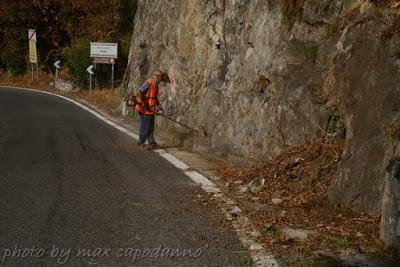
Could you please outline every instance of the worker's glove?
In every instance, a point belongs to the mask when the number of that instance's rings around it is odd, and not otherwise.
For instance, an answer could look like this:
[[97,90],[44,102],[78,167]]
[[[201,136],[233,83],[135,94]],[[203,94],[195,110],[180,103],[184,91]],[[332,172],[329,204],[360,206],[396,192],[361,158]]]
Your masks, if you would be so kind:
[[150,110],[149,106],[143,103],[142,102],[142,107],[143,111],[150,111]]
[[134,101],[132,96],[128,96],[130,97],[126,97],[125,101],[128,107],[129,106],[134,106]]
[[160,114],[164,115],[164,111],[161,105],[159,103],[156,107],[156,112]]

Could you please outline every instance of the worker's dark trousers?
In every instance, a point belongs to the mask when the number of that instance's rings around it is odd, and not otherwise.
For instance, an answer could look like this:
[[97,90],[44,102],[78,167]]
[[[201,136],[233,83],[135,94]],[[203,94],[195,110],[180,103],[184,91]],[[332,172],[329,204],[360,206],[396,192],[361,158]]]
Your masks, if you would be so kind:
[[139,139],[138,143],[143,145],[146,141],[147,138],[148,144],[152,144],[156,143],[154,139],[153,133],[154,129],[155,121],[155,114],[151,115],[140,113],[139,112],[140,118],[140,124]]

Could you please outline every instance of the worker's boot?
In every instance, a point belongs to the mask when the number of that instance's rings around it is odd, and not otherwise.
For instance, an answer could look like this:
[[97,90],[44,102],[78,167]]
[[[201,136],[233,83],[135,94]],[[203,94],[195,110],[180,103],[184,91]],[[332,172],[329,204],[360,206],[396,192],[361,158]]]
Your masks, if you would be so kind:
[[143,150],[147,150],[148,149],[146,145],[147,144],[142,143],[138,143],[137,145],[138,149]]
[[148,145],[150,146],[146,149],[149,150],[154,150],[159,148],[158,144],[157,143],[153,143]]

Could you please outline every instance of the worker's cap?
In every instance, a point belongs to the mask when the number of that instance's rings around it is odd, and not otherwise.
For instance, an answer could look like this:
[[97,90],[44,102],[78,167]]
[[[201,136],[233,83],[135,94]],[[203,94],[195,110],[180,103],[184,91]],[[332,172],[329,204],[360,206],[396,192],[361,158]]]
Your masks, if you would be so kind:
[[163,81],[169,83],[170,81],[168,74],[166,72],[158,71],[154,71],[152,74],[152,75],[157,76],[161,76],[161,81]]

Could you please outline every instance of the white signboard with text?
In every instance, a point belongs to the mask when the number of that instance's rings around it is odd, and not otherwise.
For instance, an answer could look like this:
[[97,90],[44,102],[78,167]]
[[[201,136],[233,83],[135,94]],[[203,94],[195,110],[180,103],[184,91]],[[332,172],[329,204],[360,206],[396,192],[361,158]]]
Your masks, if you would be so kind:
[[116,59],[118,56],[118,43],[105,43],[91,42],[90,45],[90,57],[93,58],[112,58]]
[[36,43],[37,41],[36,30],[32,29],[28,29],[28,33],[29,49],[29,59],[30,63],[38,64],[37,52]]

